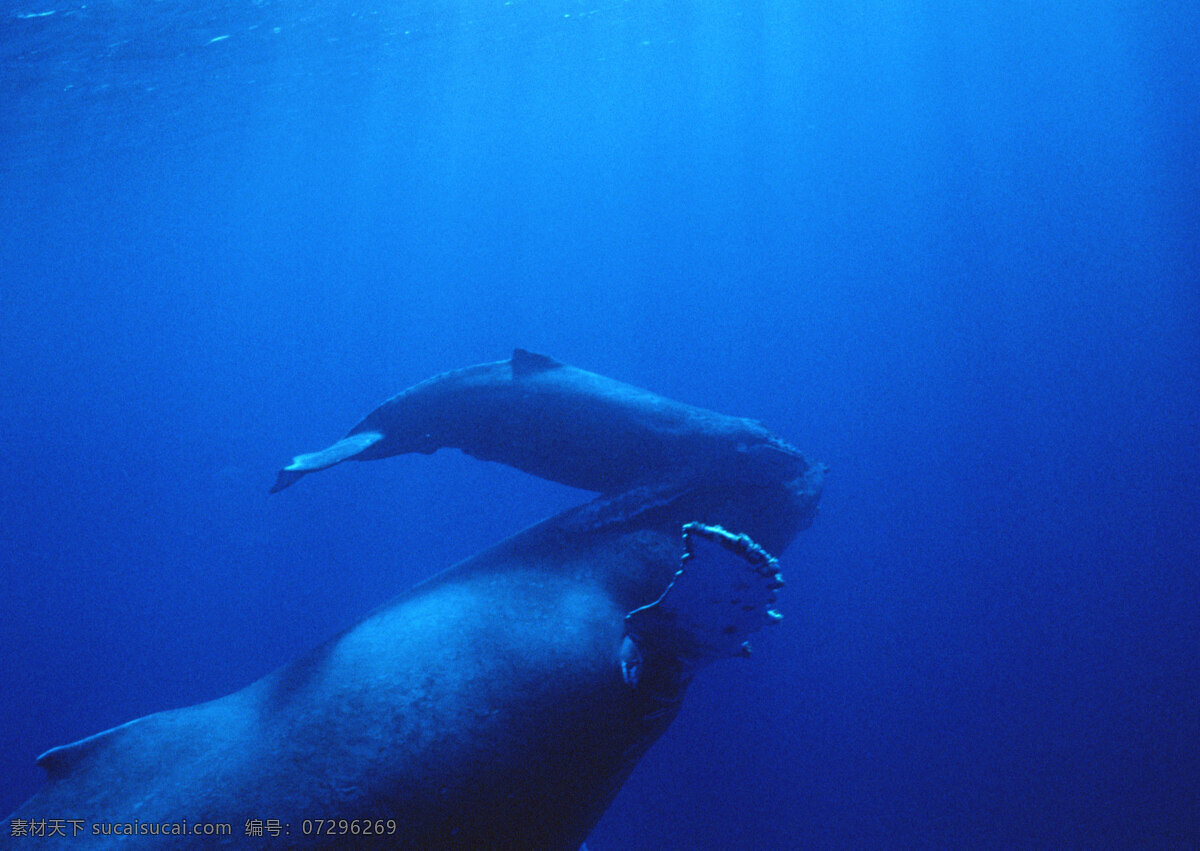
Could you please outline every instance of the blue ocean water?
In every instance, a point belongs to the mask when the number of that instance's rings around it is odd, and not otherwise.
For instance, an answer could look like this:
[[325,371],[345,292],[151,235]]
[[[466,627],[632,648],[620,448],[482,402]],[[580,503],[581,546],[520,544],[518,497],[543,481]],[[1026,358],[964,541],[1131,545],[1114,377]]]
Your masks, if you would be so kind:
[[861,847],[1195,847],[1200,841],[1200,228],[1200,40],[1194,3],[802,3],[777,0],[467,0],[463,2],[0,0],[0,678],[0,810],[8,812],[39,786],[38,753],[147,713],[225,695],[313,647],[399,590],[587,495],[450,453],[338,468],[268,499],[275,471],[295,453],[326,445],[384,398],[432,373],[529,349],[698,405],[757,418],[831,468],[818,521],[784,555],[783,623],[744,661],[721,663],[698,678],[674,727],[647,755],[587,844],[603,849]]

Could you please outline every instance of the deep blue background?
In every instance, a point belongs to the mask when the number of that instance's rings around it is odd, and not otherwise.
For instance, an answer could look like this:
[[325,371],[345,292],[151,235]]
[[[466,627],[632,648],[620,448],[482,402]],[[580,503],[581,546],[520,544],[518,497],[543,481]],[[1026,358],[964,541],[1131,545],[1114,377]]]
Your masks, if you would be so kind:
[[786,554],[785,621],[746,663],[721,663],[698,680],[676,725],[647,756],[589,842],[592,849],[941,846],[1200,845],[1200,385],[1198,28],[1192,2],[804,3],[780,0],[484,0],[378,3],[1,0],[0,50],[0,812],[37,789],[36,754],[140,715],[224,695],[310,648],[413,582],[586,495],[449,453],[335,469],[268,500],[274,471],[293,454],[327,445],[383,398],[435,372],[530,349],[693,403],[758,418],[832,468],[818,521]]

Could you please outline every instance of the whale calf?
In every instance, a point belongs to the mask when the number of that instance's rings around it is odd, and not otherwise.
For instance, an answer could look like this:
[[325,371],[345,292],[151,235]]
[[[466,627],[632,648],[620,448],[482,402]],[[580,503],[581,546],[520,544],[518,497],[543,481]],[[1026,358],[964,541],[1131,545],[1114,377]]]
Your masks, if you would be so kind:
[[675,477],[716,476],[776,480],[804,472],[806,464],[801,453],[754,420],[729,416],[670,400],[651,392],[559,362],[547,356],[516,349],[509,361],[480,364],[435,376],[401,392],[371,412],[342,439],[323,450],[297,456],[279,474],[271,493],[282,491],[306,474],[350,460],[373,460],[408,453],[431,453],[440,448],[456,448],[480,460],[499,461],[547,479],[602,494],[620,493],[640,484]]
[[[233,694],[203,704],[160,712],[41,755],[47,784],[9,818],[13,826],[70,820],[63,837],[2,838],[17,847],[111,848],[134,842],[157,848],[237,848],[575,849],[583,842],[638,760],[673,720],[690,679],[711,660],[744,654],[747,635],[776,620],[775,595],[783,585],[775,558],[814,517],[825,469],[795,453],[776,478],[735,475],[680,477],[680,459],[661,459],[651,467],[663,480],[637,476],[633,486],[560,513],[420,583],[303,657]],[[650,399],[621,410],[582,393],[573,438],[616,424],[614,410],[639,411]],[[523,470],[542,464],[548,438],[526,442],[532,465],[514,442],[504,459]],[[195,832],[213,825],[229,825],[226,835]],[[561,451],[581,455],[586,447],[571,444]],[[626,423],[628,434],[645,426]]]

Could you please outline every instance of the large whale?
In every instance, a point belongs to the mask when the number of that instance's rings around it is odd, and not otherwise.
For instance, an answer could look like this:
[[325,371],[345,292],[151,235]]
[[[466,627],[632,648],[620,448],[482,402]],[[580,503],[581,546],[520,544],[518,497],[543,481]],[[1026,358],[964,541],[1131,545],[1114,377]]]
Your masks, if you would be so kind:
[[499,461],[557,482],[605,494],[620,493],[639,484],[660,481],[670,467],[673,475],[775,479],[804,472],[803,455],[754,420],[729,416],[670,400],[651,392],[559,362],[547,356],[516,349],[509,361],[480,364],[435,376],[401,392],[371,412],[342,439],[320,451],[297,456],[279,474],[272,493],[284,490],[304,475],[349,460],[371,460],[414,452],[428,454],[440,448],[456,448],[480,460]]
[[[653,460],[639,484],[554,516],[412,588],[312,652],[234,694],[200,705],[157,713],[41,755],[48,783],[13,815],[11,834],[56,819],[61,837],[4,838],[18,847],[117,847],[133,837],[151,847],[328,848],[578,848],[637,761],[669,724],[694,673],[713,659],[741,654],[748,634],[775,619],[774,596],[781,583],[775,558],[814,515],[824,471],[792,452],[779,477],[737,476],[738,464],[717,463],[704,477],[681,477],[678,458]],[[612,416],[612,409],[582,405],[578,417]],[[508,460],[520,467],[525,459],[515,449]]]

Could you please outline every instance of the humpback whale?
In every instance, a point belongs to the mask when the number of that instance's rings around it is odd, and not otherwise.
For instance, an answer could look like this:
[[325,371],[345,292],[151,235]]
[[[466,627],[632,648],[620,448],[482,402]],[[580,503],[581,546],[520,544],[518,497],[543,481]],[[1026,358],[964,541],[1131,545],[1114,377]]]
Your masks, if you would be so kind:
[[499,461],[547,479],[603,494],[613,494],[662,478],[666,469],[689,476],[757,477],[768,480],[804,472],[804,456],[756,421],[722,414],[670,400],[645,390],[559,362],[547,356],[516,349],[509,361],[479,364],[439,375],[410,387],[373,410],[340,440],[323,450],[297,456],[279,474],[271,493],[284,490],[304,475],[350,460],[374,460],[407,453],[430,454],[440,448],[456,448],[480,460]]
[[[414,413],[363,420],[389,452],[412,451],[413,435],[437,433],[440,445],[459,446],[541,474],[572,475],[551,456],[604,452],[617,472],[607,479],[599,465],[580,474],[603,495],[554,516],[416,585],[301,658],[228,696],[198,705],[159,712],[41,755],[47,784],[11,816],[15,824],[50,818],[70,820],[65,837],[29,839],[29,844],[113,848],[130,840],[160,848],[206,848],[220,843],[241,848],[579,848],[640,757],[674,719],[691,678],[712,660],[744,654],[748,635],[779,618],[773,606],[782,582],[776,557],[813,518],[825,471],[777,439],[726,419],[611,382],[550,382],[517,405],[547,404],[546,428],[563,428],[568,438],[500,423],[507,436],[490,444],[450,418],[470,413],[452,397],[495,398],[500,366],[486,365],[482,394],[459,372],[427,382],[437,393],[417,407],[432,419],[426,429]],[[655,445],[686,448],[689,426],[706,456],[697,466],[682,456],[645,456],[631,436],[669,430]],[[748,446],[721,429],[758,436],[772,464],[745,463]],[[207,833],[211,825],[229,825],[228,835]]]

